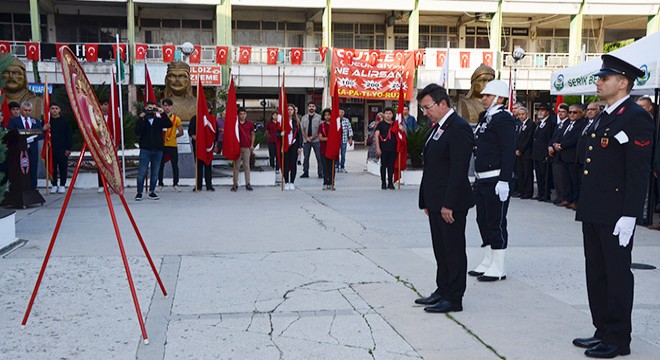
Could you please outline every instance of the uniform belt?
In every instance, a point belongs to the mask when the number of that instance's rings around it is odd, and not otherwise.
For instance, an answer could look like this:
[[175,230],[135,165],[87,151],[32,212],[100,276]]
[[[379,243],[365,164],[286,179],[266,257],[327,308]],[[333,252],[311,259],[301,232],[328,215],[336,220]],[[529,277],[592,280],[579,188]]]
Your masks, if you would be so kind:
[[475,172],[475,178],[478,179],[485,179],[494,177],[498,177],[500,175],[501,171],[500,169],[496,169],[498,170],[494,170],[482,172]]

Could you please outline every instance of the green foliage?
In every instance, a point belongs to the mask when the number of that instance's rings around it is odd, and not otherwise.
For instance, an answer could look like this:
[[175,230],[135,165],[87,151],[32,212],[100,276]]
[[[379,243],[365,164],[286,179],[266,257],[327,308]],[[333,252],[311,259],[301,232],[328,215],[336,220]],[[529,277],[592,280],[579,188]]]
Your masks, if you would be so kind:
[[[564,103],[571,105],[577,103],[582,102],[582,97],[577,95],[572,95],[568,96],[564,96]],[[585,106],[590,103],[593,102],[598,102],[599,100],[598,96],[592,95],[588,95],[590,96],[584,96],[584,104]]]
[[420,125],[416,127],[414,132],[409,130],[407,133],[407,140],[408,154],[411,160],[411,164],[412,168],[421,168],[423,164],[422,163],[422,153],[424,148],[425,142],[429,134],[430,130],[429,126]]
[[265,131],[264,129],[255,131],[255,146],[258,144],[265,144],[267,141],[268,136]]
[[608,53],[628,45],[634,42],[636,40],[634,39],[629,39],[627,40],[610,42],[604,44],[604,53]]

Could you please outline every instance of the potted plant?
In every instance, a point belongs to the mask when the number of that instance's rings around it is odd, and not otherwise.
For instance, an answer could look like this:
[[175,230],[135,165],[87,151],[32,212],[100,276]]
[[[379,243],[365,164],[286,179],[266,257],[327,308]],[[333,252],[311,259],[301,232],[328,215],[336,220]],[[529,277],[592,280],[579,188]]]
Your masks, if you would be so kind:
[[423,166],[422,159],[422,155],[426,140],[429,134],[430,130],[429,126],[419,126],[413,131],[407,131],[407,146],[408,154],[411,160],[411,169],[421,169]]

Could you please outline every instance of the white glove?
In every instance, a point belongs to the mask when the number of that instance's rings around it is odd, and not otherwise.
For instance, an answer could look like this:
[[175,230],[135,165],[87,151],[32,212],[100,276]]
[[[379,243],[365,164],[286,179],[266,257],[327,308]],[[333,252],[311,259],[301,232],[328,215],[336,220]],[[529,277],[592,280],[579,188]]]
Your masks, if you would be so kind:
[[509,184],[506,182],[502,181],[498,181],[498,182],[495,187],[495,194],[498,195],[501,202],[505,202],[508,198],[509,194]]
[[614,228],[613,235],[619,235],[619,245],[622,247],[626,247],[629,243],[634,231],[636,223],[636,218],[632,217],[622,216],[616,223]]

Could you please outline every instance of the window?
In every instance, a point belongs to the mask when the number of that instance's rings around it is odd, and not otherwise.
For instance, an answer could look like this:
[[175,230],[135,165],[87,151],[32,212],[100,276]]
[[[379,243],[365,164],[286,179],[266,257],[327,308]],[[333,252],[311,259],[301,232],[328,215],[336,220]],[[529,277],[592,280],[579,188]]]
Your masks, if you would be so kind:
[[280,47],[302,47],[304,44],[304,38],[306,23],[263,21],[236,21],[232,22],[233,36],[233,45]]
[[355,24],[333,23],[333,42],[335,47],[353,48],[360,49],[385,49],[385,24]]
[[453,27],[437,25],[420,25],[419,32],[419,48],[446,48],[448,40],[451,47],[458,47],[457,27]]
[[546,53],[568,53],[569,37],[569,29],[540,28],[536,30],[538,35],[537,44],[537,52]]
[[466,27],[466,48],[490,48],[489,35],[489,28],[485,27]]
[[404,50],[408,49],[409,37],[408,39],[409,29],[408,25],[395,25],[393,29],[394,37],[394,48],[397,50]]
[[95,42],[106,43],[115,42],[115,34],[119,34],[121,38],[126,38],[126,17],[90,16],[82,17],[74,15],[58,15],[55,16],[55,25],[57,29],[57,37],[56,41],[67,42]]
[[[5,13],[0,13],[0,39],[11,41],[28,41],[32,38],[30,17],[29,14]],[[41,29],[42,37],[46,32],[46,28],[45,24],[46,18],[45,16],[41,16]]]

